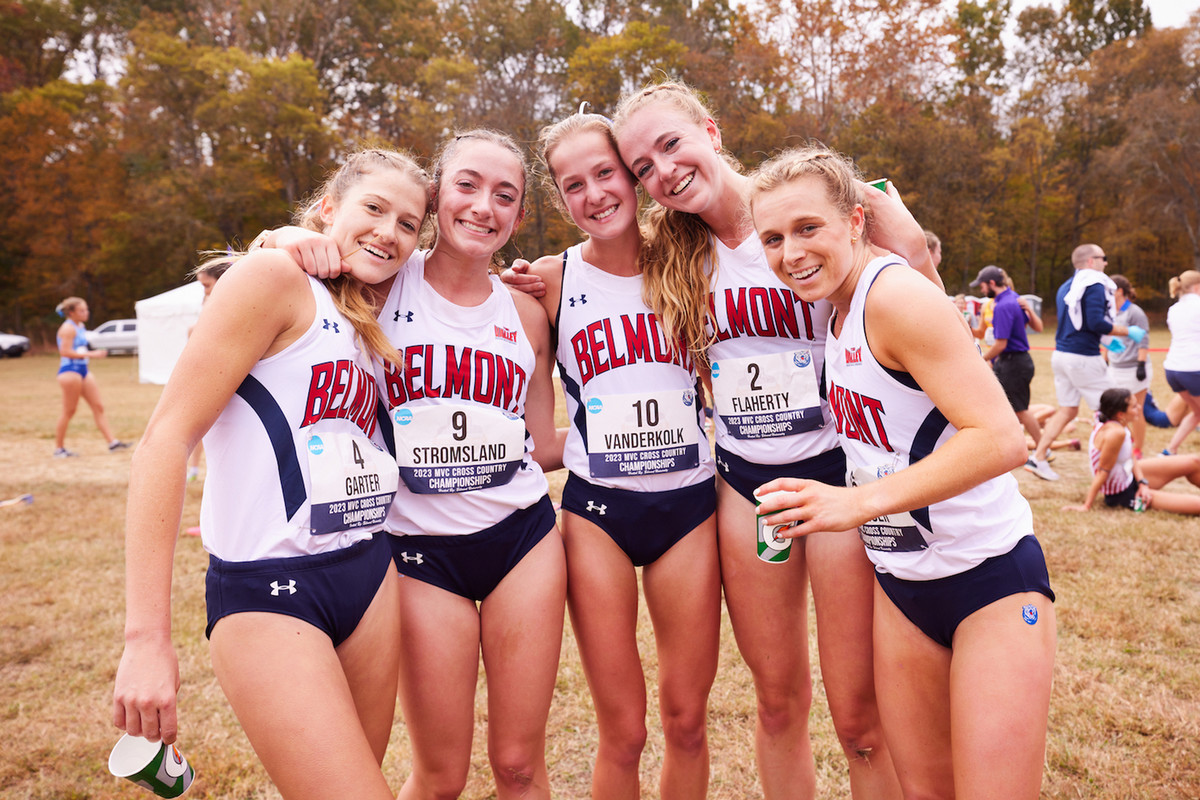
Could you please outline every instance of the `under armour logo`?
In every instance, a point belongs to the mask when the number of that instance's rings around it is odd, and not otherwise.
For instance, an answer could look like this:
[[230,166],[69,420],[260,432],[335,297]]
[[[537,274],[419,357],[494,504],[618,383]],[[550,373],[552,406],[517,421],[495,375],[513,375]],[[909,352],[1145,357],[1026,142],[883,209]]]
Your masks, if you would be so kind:
[[331,322],[327,319],[323,319],[324,324],[322,326],[324,330],[328,330],[332,329],[334,333],[338,333],[338,322]]
[[399,322],[402,316],[405,318],[405,321],[410,323],[413,322],[414,312],[410,311],[402,313],[397,309],[394,314],[393,322]]
[[287,591],[289,595],[295,594],[297,590],[295,586],[296,583],[294,579],[290,579],[286,585],[280,585],[278,581],[272,581],[270,585],[272,587],[271,596],[279,596],[280,591]]
[[604,504],[595,504],[593,500],[589,500],[587,506],[586,511],[597,511],[601,515],[605,515],[607,506]]
[[[578,300],[578,304],[583,305],[587,303],[585,292],[579,296]],[[575,297],[569,297],[569,303],[571,307],[575,307],[577,301]]]
[[718,466],[727,473],[730,472],[730,468],[729,464],[719,457],[715,459]]
[[401,555],[402,561],[406,563],[413,562],[419,565],[423,564],[423,554],[417,553],[411,556],[406,551],[402,551]]

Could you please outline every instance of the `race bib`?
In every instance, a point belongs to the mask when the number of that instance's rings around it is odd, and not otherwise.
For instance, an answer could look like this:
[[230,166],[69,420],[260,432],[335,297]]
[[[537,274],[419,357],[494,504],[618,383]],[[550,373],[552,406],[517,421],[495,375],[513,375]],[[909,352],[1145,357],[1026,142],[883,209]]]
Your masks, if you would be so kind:
[[735,359],[724,359],[711,365],[715,412],[722,420],[731,436],[738,439],[763,439],[793,435],[823,427],[824,421],[820,405],[817,368],[810,350],[804,349]]
[[[925,550],[928,546],[911,514],[906,511],[892,514],[883,515],[859,526],[860,537],[867,549],[886,552],[913,552]],[[889,466],[878,467],[855,467],[850,472],[849,486],[859,486],[872,482],[893,473],[894,468]]]
[[395,463],[390,454],[374,445],[368,438],[351,434],[310,431],[307,445],[311,488],[311,527],[314,535],[381,526],[398,487],[398,474]]
[[391,414],[395,436],[400,477],[412,492],[420,494],[461,493],[507,484],[521,467],[524,457],[525,427],[522,418],[514,414],[487,406],[453,403],[441,403],[434,405],[396,408]]
[[585,401],[589,468],[592,477],[611,477],[661,474],[693,468],[699,465],[700,430],[697,423],[696,394],[693,390],[670,390],[665,391],[591,397]]

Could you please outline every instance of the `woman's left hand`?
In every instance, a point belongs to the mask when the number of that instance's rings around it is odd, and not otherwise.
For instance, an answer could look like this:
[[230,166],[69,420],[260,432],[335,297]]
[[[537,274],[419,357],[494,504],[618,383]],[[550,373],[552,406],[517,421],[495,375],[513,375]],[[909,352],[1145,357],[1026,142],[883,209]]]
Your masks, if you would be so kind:
[[796,526],[781,532],[783,536],[791,538],[824,531],[840,531],[855,528],[870,517],[862,517],[861,504],[853,502],[851,495],[857,490],[834,486],[811,480],[788,478],[778,478],[759,487],[754,494],[763,501],[757,513],[772,515],[764,520],[767,524],[779,524],[795,522]]

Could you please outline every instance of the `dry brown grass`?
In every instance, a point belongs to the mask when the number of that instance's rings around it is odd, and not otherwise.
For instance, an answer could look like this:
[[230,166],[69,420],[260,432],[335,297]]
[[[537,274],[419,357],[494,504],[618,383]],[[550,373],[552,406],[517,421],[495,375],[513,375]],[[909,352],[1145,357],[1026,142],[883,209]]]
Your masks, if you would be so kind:
[[[59,403],[52,357],[0,361],[0,500],[32,491],[36,502],[0,510],[0,797],[32,799],[150,797],[106,772],[106,756],[118,734],[109,721],[111,685],[121,648],[123,619],[123,515],[130,453],[108,454],[85,408],[78,413],[67,438],[79,459],[51,460],[52,430]],[[1098,510],[1082,517],[1059,509],[1082,498],[1087,477],[1084,455],[1062,451],[1054,465],[1065,479],[1049,485],[1019,470],[1018,479],[1031,502],[1058,596],[1059,646],[1043,795],[1054,798],[1200,798],[1200,526],[1194,518]],[[213,679],[204,638],[203,578],[207,560],[196,537],[181,537],[175,572],[175,636],[181,663],[181,745],[198,770],[193,798],[277,798]],[[754,703],[751,682],[725,622],[719,674],[711,696],[712,798],[760,798],[753,762]],[[586,798],[596,735],[586,687],[568,626],[551,719],[548,756],[557,797]],[[160,391],[137,383],[134,358],[93,362],[117,435],[135,441]],[[821,797],[847,797],[848,788],[815,666],[816,692],[812,722]],[[466,799],[493,797],[483,746],[482,681],[476,745]],[[398,719],[384,770],[396,788],[408,771],[409,750],[403,722]],[[653,715],[643,774],[647,797],[654,793],[661,756],[661,735]],[[1053,396],[1047,352],[1040,350],[1033,397],[1047,401]],[[197,520],[200,489],[188,488],[185,527]],[[643,653],[651,668],[655,657],[647,620],[643,620]],[[1167,433],[1151,428],[1149,451],[1162,449]],[[1170,395],[1159,379],[1156,394]]]

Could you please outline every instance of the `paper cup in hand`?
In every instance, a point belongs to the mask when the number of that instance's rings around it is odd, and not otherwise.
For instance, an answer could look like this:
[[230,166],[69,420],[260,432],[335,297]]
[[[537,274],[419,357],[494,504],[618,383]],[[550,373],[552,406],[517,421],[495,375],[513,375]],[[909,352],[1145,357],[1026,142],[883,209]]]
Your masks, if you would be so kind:
[[[800,523],[792,522],[774,525],[766,524],[764,518],[784,510],[780,509],[766,514],[756,513],[757,535],[757,554],[759,559],[768,563],[783,563],[789,560],[792,540],[781,535],[783,531],[795,526]],[[785,492],[774,492],[755,499],[757,504],[777,494],[781,494]]]
[[175,798],[184,794],[193,782],[195,772],[175,746],[125,734],[118,742],[110,755],[108,764],[110,772],[117,777],[125,778],[152,791],[162,798]]

